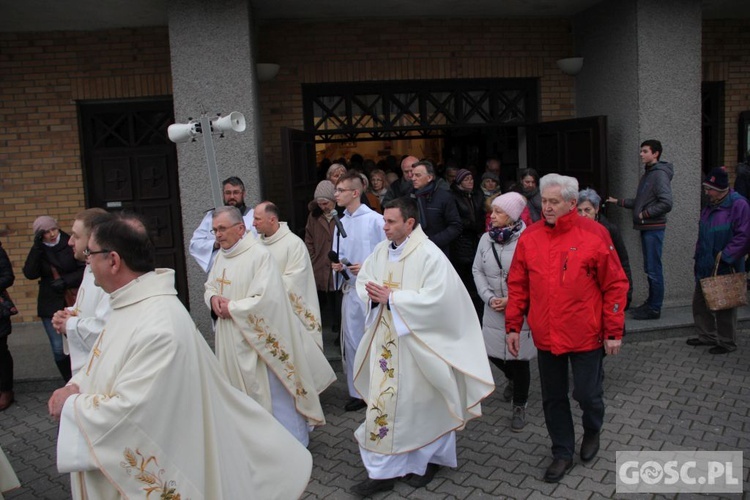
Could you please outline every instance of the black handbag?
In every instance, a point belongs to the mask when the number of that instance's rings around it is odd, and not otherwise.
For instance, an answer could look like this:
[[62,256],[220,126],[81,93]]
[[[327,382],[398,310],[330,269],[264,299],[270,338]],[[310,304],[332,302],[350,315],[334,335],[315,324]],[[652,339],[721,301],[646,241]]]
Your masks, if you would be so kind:
[[0,318],[8,318],[19,313],[17,308],[10,297],[9,293],[5,289],[0,295]]

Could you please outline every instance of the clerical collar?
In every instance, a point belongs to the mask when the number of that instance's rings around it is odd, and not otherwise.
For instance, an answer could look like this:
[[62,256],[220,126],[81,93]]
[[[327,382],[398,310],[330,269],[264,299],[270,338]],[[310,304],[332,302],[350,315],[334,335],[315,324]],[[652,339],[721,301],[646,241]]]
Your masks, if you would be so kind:
[[391,242],[388,246],[389,254],[390,257],[396,257],[400,256],[405,248],[406,244],[409,240],[410,236],[408,236],[400,245],[396,245],[395,242]]

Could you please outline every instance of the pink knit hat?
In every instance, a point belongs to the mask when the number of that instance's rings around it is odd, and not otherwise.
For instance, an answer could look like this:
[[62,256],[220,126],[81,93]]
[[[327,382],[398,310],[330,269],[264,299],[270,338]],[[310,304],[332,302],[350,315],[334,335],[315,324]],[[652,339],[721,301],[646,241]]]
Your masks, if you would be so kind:
[[39,216],[33,223],[33,230],[35,234],[41,231],[44,232],[54,229],[59,228],[57,221],[53,218],[49,216]]
[[492,206],[500,208],[514,221],[519,220],[522,213],[527,204],[526,198],[521,194],[514,192],[509,192],[496,197],[492,202]]

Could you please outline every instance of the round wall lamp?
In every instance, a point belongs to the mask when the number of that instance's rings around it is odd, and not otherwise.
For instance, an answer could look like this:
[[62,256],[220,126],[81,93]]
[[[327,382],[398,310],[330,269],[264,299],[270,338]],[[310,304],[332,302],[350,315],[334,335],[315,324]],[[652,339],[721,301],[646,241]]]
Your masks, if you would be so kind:
[[261,82],[265,82],[273,80],[277,75],[280,69],[280,65],[273,63],[257,63],[256,66],[258,80]]
[[558,60],[557,63],[558,68],[564,73],[568,75],[573,76],[577,75],[582,69],[584,60],[583,57],[574,57],[570,58],[566,58]]

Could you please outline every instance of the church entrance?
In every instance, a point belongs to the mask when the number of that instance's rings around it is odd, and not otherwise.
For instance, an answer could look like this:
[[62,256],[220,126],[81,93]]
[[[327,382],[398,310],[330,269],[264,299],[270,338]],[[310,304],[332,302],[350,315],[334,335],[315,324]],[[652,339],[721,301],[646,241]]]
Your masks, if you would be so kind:
[[303,85],[304,131],[282,129],[282,149],[289,179],[287,212],[291,226],[298,230],[305,224],[308,203],[317,182],[326,175],[319,167],[323,158],[333,161],[342,157],[348,160],[354,152],[376,163],[391,156],[400,161],[401,156],[408,154],[421,158],[431,158],[438,166],[454,160],[460,168],[474,166],[478,174],[483,173],[486,159],[491,156],[499,157],[502,165],[502,183],[516,181],[519,168],[534,167],[542,174],[549,172],[570,173],[583,181],[581,185],[606,186],[606,117],[538,124],[538,80],[533,78],[501,79],[434,80],[317,84]]

